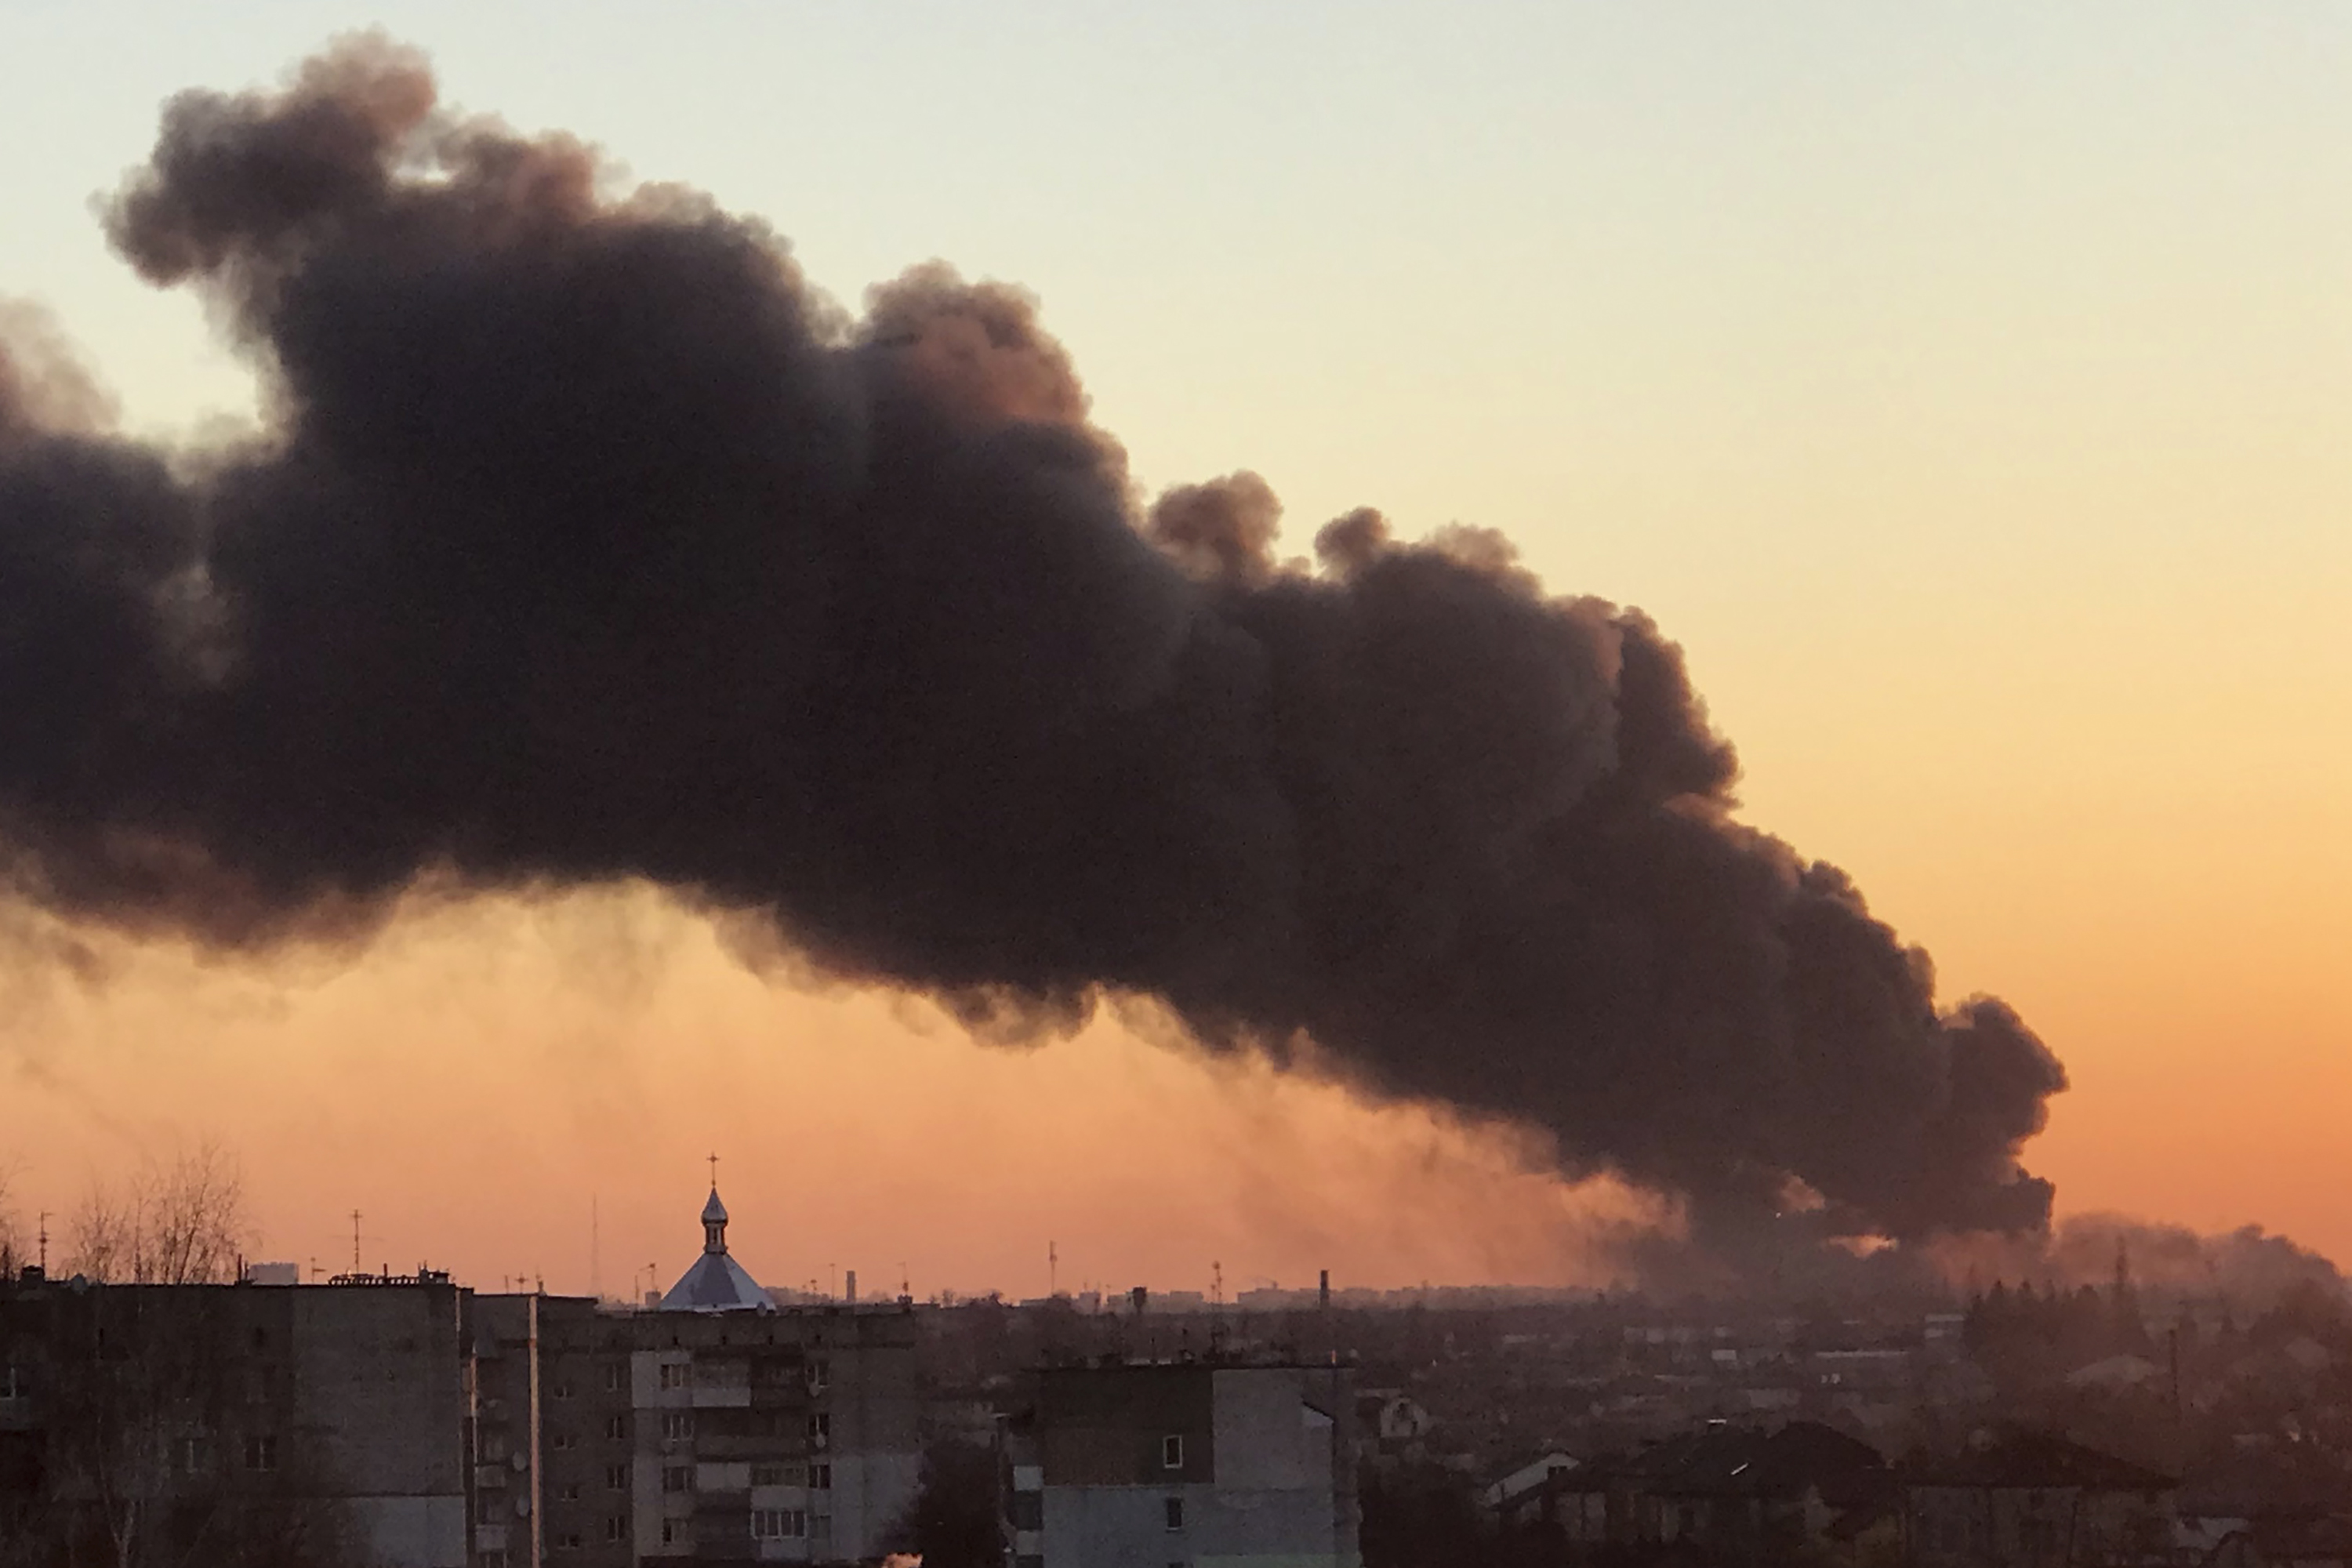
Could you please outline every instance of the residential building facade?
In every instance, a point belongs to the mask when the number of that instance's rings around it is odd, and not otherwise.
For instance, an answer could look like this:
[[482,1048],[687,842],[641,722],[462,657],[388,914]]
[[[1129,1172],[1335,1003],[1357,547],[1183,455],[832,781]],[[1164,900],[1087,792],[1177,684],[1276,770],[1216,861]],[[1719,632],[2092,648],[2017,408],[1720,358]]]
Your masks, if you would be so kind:
[[1180,1364],[1109,1363],[1049,1369],[1041,1374],[1036,1409],[1011,1436],[1010,1519],[1018,1568],[1358,1568],[1353,1372],[1344,1366]]

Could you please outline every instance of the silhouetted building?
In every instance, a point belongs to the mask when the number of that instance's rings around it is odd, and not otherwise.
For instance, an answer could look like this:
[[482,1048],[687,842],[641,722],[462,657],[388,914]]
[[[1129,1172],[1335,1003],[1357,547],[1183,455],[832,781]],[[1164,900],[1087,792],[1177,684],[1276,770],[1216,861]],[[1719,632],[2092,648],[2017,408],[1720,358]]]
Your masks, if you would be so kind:
[[1975,1568],[1985,1563],[2011,1568],[2138,1563],[2161,1558],[2174,1541],[2179,1480],[2051,1434],[2013,1429],[1905,1478],[1905,1510],[1912,1560],[1923,1568]]
[[1836,1560],[1871,1531],[1896,1538],[1897,1484],[1882,1457],[1867,1444],[1818,1422],[1792,1421],[1773,1430],[1718,1422],[1630,1455],[1597,1458],[1581,1464],[1549,1465],[1543,1477],[1516,1489],[1497,1510],[1497,1522],[1507,1530],[1548,1530],[1579,1560],[1610,1552],[1730,1563]]
[[0,1285],[0,1532],[16,1542],[54,1543],[62,1561],[90,1542],[150,1531],[157,1542],[213,1542],[215,1552],[241,1531],[301,1538],[322,1550],[343,1543],[385,1568],[464,1568],[467,1561],[468,1391],[465,1335],[467,1294],[439,1275],[331,1286],[111,1286],[47,1280],[33,1270]]

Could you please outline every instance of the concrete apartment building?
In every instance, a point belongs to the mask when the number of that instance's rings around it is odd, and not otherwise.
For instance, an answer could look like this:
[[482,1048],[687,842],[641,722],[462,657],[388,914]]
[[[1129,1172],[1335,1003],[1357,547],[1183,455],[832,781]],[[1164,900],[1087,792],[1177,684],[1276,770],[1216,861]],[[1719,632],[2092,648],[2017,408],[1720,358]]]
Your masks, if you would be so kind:
[[621,1568],[662,1562],[855,1562],[882,1555],[885,1536],[911,1503],[919,1475],[919,1406],[911,1303],[778,1308],[727,1251],[728,1215],[714,1189],[703,1213],[704,1253],[653,1311],[612,1312],[583,1298],[476,1297],[475,1357],[480,1452],[476,1505],[475,1568]]
[[123,1537],[133,1542],[220,1531],[268,1515],[272,1530],[300,1528],[305,1510],[331,1510],[336,1534],[385,1568],[467,1568],[468,1403],[464,1347],[466,1293],[435,1275],[365,1286],[91,1286],[25,1273],[0,1285],[0,1535],[22,1542]]
[[[727,1215],[714,1190],[704,1212],[704,1254],[656,1308],[614,1310],[591,1299],[470,1292],[439,1275],[347,1277],[324,1286],[100,1287],[25,1277],[0,1284],[0,1531],[132,1489],[162,1522],[216,1499],[278,1499],[330,1509],[362,1562],[391,1568],[615,1568],[671,1562],[852,1562],[873,1558],[913,1497],[920,1468],[912,1304],[777,1308],[726,1251]],[[102,1383],[117,1405],[88,1415],[88,1390]]]
[[1050,1369],[1041,1375],[1037,1408],[1008,1438],[1013,1464],[1007,1510],[1014,1533],[1015,1568],[1358,1568],[1352,1371],[1339,1366],[1221,1364],[1210,1363],[1113,1363]]

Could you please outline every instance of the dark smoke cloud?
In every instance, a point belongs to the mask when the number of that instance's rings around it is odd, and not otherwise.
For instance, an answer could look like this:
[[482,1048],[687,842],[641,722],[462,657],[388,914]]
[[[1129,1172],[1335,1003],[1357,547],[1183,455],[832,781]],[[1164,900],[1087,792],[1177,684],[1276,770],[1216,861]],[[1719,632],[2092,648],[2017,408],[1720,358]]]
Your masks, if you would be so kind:
[[1134,506],[1123,459],[1025,295],[928,266],[876,290],[855,320],[808,288],[776,235],[676,188],[614,195],[589,152],[442,112],[421,60],[373,41],[337,47],[273,96],[184,95],[110,213],[116,246],[148,279],[204,289],[268,379],[273,425],[253,447],[181,461],[105,434],[102,407],[55,364],[12,349],[0,372],[0,831],[19,892],[59,913],[235,947],[365,931],[402,890],[652,878],[709,909],[757,913],[793,949],[838,973],[926,990],[986,1027],[1082,1013],[1104,988],[1160,996],[1210,1045],[1315,1053],[1372,1088],[1538,1124],[1570,1172],[1608,1169],[1688,1195],[1702,1232],[1816,1201],[1833,1233],[2042,1225],[2051,1192],[2015,1163],[2064,1074],[2009,1007],[1980,998],[1939,1016],[1927,958],[1873,919],[1844,875],[1731,819],[1734,752],[1710,728],[1675,647],[1639,612],[1547,594],[1498,535],[1462,529],[1409,546],[1364,511],[1321,531],[1316,568],[1275,559],[1277,502],[1246,473]]

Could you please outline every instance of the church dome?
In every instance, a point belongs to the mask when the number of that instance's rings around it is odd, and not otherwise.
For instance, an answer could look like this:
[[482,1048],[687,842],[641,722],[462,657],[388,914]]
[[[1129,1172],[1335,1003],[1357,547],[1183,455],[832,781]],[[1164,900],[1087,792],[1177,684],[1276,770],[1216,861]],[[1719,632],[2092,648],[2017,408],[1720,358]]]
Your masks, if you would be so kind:
[[725,1236],[730,1217],[714,1184],[700,1217],[705,1233],[704,1252],[661,1300],[660,1310],[712,1312],[774,1310],[772,1298],[729,1253]]

